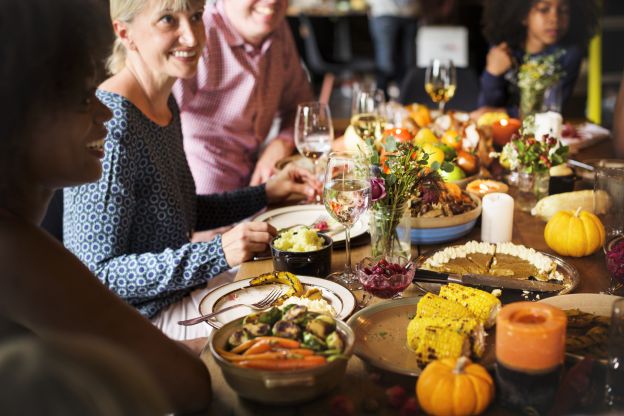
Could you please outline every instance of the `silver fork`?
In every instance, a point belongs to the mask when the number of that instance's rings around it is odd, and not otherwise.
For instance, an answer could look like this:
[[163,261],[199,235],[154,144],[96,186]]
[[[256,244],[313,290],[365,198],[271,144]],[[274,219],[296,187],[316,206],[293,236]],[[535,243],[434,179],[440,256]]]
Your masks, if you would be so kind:
[[276,288],[267,294],[267,296],[259,301],[252,304],[237,304],[227,307],[216,312],[204,315],[194,318],[177,322],[179,325],[188,326],[194,325],[199,323],[204,322],[221,313],[241,306],[246,306],[251,308],[255,310],[261,310],[265,309],[269,307],[280,297],[282,293],[282,289]]

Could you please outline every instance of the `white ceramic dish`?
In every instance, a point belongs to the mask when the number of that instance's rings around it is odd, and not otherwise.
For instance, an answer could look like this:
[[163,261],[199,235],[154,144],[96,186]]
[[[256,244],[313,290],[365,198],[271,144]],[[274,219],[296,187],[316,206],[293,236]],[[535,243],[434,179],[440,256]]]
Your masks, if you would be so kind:
[[[307,205],[296,205],[279,208],[267,211],[257,216],[254,220],[267,222],[274,226],[277,230],[300,224],[310,226],[321,216],[330,218],[324,206],[316,204],[309,204]],[[357,237],[368,231],[368,215],[363,215],[358,222],[355,223],[351,229],[351,238]],[[335,244],[345,240],[345,235],[344,231],[337,232],[333,234],[330,229],[329,234]]]
[[[251,304],[262,299],[277,285],[283,286],[285,291],[287,287],[278,283],[252,287],[249,284],[252,279],[245,279],[221,286],[208,293],[201,301],[199,307],[199,313],[203,315],[215,312],[235,304]],[[348,317],[354,310],[356,303],[354,295],[346,288],[334,282],[324,279],[306,276],[297,276],[306,289],[315,287],[320,289],[323,297],[333,308],[336,312],[336,318],[342,320]],[[250,307],[241,306],[216,316],[207,323],[216,328],[220,327],[224,324],[236,320],[254,311]]]

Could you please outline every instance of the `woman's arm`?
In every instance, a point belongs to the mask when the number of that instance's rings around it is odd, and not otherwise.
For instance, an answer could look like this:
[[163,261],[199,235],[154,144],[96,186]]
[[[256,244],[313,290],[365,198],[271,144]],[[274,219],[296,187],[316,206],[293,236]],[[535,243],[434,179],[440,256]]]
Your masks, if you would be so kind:
[[61,245],[35,226],[22,224],[0,225],[0,263],[4,269],[0,282],[0,310],[5,317],[44,338],[59,334],[70,337],[74,334],[91,335],[105,339],[126,351],[149,372],[166,393],[176,412],[190,412],[205,409],[211,400],[210,377],[204,364],[189,351],[168,338],[135,310],[112,293],[93,276],[85,266]]

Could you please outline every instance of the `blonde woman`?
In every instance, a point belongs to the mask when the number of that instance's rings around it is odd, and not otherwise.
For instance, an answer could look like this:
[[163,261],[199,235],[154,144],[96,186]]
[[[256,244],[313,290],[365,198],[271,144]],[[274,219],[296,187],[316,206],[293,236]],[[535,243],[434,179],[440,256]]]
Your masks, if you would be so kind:
[[204,286],[213,277],[265,250],[277,230],[265,223],[245,222],[209,241],[190,242],[189,237],[195,230],[210,229],[240,221],[266,206],[267,202],[278,202],[294,192],[312,197],[320,185],[308,172],[296,169],[286,169],[263,185],[229,193],[197,196],[191,174],[184,154],[178,108],[171,94],[172,85],[179,78],[194,76],[205,39],[202,20],[203,0],[110,0],[112,22],[117,38],[108,68],[115,74],[100,85],[97,95],[114,115],[108,125],[109,133],[102,147],[104,174],[99,182],[65,190],[64,238],[66,246],[85,262],[103,283],[136,308],[173,339],[197,338],[208,335],[208,326],[180,327],[176,321],[197,316],[198,304],[206,290]]
[[[0,51],[0,95],[7,103],[0,112],[0,270],[0,338],[4,341],[23,335],[49,342],[60,338],[70,340],[85,336],[109,343],[144,370],[160,391],[169,412],[194,412],[208,407],[211,395],[209,374],[202,362],[185,347],[169,339],[136,311],[108,290],[81,262],[41,228],[39,224],[55,189],[98,180],[102,172],[101,151],[96,146],[106,135],[105,123],[112,114],[95,96],[100,65],[110,45],[108,21],[97,0],[21,0],[17,2],[0,2],[0,37],[12,40],[5,43]],[[43,383],[39,394],[22,398],[40,403],[46,399],[41,394],[56,395],[58,386]],[[4,391],[19,394],[17,376],[1,384]],[[10,409],[1,408],[0,414],[11,414]],[[8,406],[7,401],[0,400],[2,406]],[[14,369],[0,365],[4,371]],[[19,409],[28,413],[26,405]]]

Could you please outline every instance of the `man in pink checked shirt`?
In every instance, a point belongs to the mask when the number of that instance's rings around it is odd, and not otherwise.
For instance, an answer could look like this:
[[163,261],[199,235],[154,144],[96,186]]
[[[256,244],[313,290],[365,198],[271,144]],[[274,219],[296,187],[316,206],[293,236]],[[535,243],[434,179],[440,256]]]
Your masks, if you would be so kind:
[[[207,41],[198,65],[197,75],[189,80],[178,80],[173,90],[180,108],[185,150],[199,195],[238,189],[242,187],[264,183],[273,172],[275,163],[294,151],[293,130],[296,107],[301,102],[313,100],[312,90],[302,66],[286,20],[287,0],[217,0],[215,4],[208,4],[203,18],[206,29]],[[277,137],[265,145],[265,140],[276,116],[281,117],[281,126]]]

